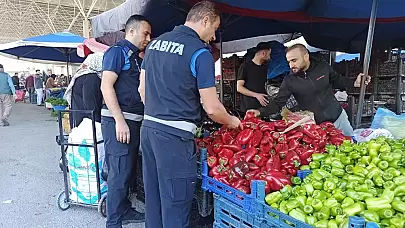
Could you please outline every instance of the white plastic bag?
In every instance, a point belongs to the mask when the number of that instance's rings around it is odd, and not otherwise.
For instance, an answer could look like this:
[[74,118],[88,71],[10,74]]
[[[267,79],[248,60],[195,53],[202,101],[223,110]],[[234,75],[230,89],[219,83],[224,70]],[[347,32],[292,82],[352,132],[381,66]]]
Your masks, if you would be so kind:
[[[67,156],[69,171],[71,193],[70,198],[77,202],[91,205],[98,203],[97,184],[96,176],[97,172],[95,164],[95,155],[93,147],[75,146],[69,146],[67,152]],[[78,127],[72,129],[71,133],[69,135],[69,143],[87,145],[93,145],[92,121],[86,117]],[[107,191],[107,184],[102,180],[101,175],[105,152],[103,142],[97,144],[99,173],[100,179],[100,186],[101,194]],[[101,130],[101,124],[96,121],[96,132],[97,142],[103,141]]]
[[397,139],[401,139],[405,138],[405,132],[404,128],[405,124],[405,114],[402,114],[398,115],[395,113],[387,109],[383,108],[378,108],[371,125],[371,128],[376,129],[385,129],[389,131],[391,133],[393,137]]
[[376,138],[380,136],[383,136],[389,138],[393,138],[392,134],[387,130],[385,129],[373,129],[369,128],[367,129],[358,129],[354,130],[354,139],[358,142],[365,142]]

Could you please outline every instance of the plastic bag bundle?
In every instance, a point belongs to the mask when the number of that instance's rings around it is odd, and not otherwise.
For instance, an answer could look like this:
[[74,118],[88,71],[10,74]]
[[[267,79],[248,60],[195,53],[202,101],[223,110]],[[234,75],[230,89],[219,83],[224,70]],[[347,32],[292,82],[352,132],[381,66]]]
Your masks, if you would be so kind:
[[398,115],[391,111],[387,109],[381,108],[379,108],[376,113],[372,122],[371,127],[371,128],[376,129],[385,129],[389,131],[392,135],[394,138],[399,139],[405,138],[405,132],[404,128],[405,124],[405,114],[402,114]]
[[282,118],[288,123],[294,123],[310,115],[311,119],[304,123],[309,124],[316,124],[315,120],[314,119],[314,115],[312,112],[308,111],[291,112],[288,108],[283,108],[283,110],[281,112]]
[[385,129],[373,129],[370,128],[366,129],[358,129],[354,130],[354,139],[358,142],[366,142],[372,139],[376,139],[377,137],[381,136],[389,138],[393,138],[392,134],[387,130]]

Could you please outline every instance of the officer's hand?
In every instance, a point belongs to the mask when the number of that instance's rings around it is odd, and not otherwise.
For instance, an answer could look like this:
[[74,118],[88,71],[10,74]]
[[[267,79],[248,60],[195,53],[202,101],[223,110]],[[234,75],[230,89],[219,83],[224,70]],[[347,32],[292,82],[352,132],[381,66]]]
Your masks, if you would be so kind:
[[[361,72],[357,77],[355,83],[354,82],[354,87],[361,87],[361,80],[362,76],[364,76],[363,72],[362,74]],[[370,76],[366,76],[365,83],[365,85],[367,85],[371,82],[371,78]]]
[[250,109],[249,111],[248,109],[246,113],[253,113],[255,117],[261,116],[260,115],[260,111],[254,109]]
[[262,106],[267,106],[269,102],[268,99],[268,95],[266,94],[261,94],[259,93],[255,95],[255,97],[259,102]]
[[231,117],[231,121],[227,126],[227,127],[233,129],[241,127],[241,123],[240,119],[234,116]]
[[121,121],[116,121],[116,136],[118,141],[122,143],[129,143],[130,141],[130,131],[128,126],[125,120],[119,120]]

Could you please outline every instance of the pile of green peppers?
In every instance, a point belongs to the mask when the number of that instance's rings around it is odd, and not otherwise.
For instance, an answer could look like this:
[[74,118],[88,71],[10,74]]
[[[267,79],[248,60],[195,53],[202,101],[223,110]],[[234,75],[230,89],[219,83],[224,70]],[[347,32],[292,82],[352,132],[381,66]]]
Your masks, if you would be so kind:
[[309,169],[313,172],[301,181],[294,179],[295,187],[287,186],[279,191],[268,194],[265,199],[266,203],[282,212],[317,228],[347,228],[349,216],[361,216],[367,221],[377,223],[380,227],[399,228],[405,228],[405,140],[394,140],[380,137],[369,142],[356,144],[346,141],[339,147],[328,145],[324,154],[313,154],[311,163],[307,166],[302,166],[301,169]]

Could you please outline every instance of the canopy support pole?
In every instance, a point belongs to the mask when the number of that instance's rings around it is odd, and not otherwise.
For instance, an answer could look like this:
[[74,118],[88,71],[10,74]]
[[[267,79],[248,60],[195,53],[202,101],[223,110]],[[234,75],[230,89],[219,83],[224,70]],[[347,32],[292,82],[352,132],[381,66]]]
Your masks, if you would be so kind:
[[355,123],[355,127],[356,129],[360,127],[361,122],[363,107],[365,92],[366,88],[365,81],[369,71],[370,60],[373,40],[375,27],[377,8],[378,4],[378,0],[373,0],[372,4],[372,8],[370,17],[368,33],[366,46],[365,50],[363,66],[363,70],[364,76],[361,78],[360,91],[359,103],[358,103],[356,119]]
[[220,66],[220,100],[222,104],[224,102],[223,85],[223,68],[222,64],[223,60],[223,46],[222,37],[222,33],[220,30],[219,34],[220,48]]

